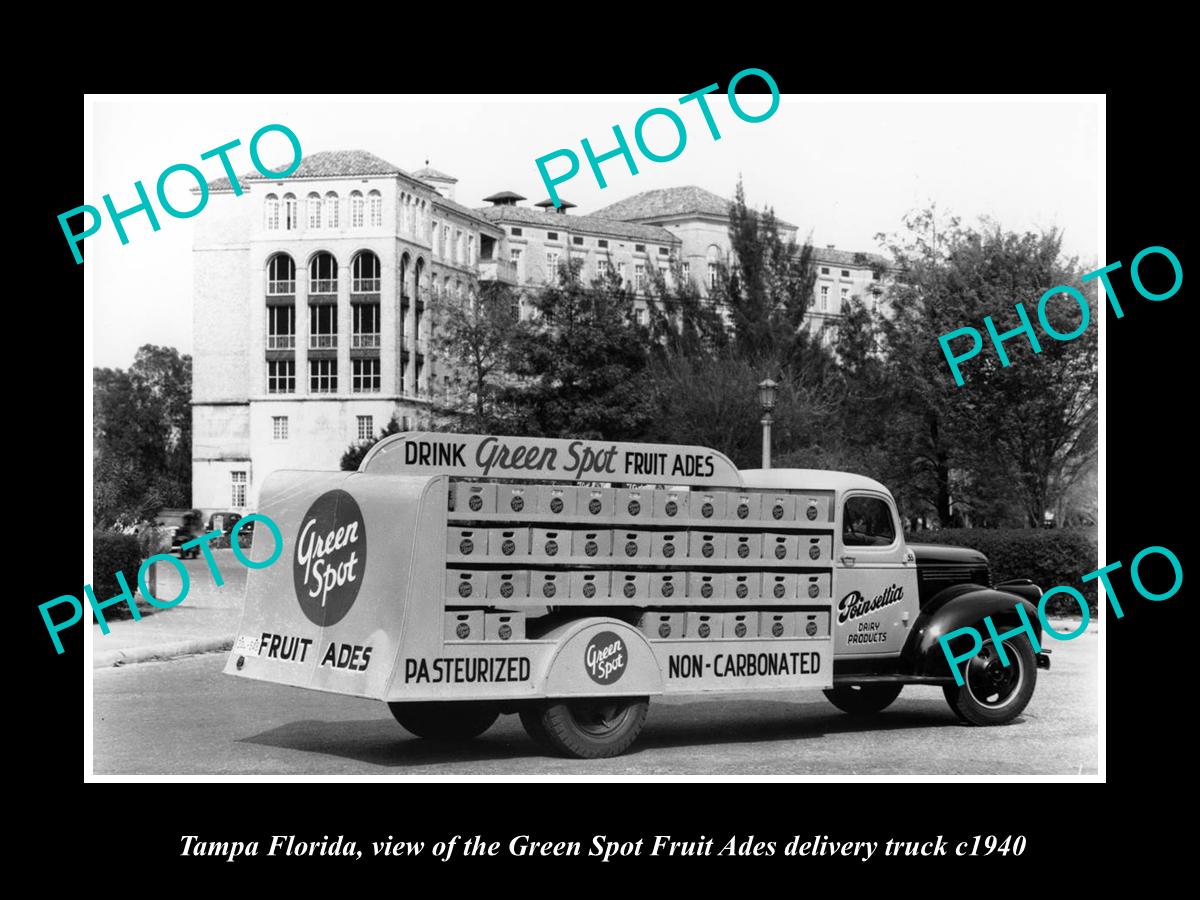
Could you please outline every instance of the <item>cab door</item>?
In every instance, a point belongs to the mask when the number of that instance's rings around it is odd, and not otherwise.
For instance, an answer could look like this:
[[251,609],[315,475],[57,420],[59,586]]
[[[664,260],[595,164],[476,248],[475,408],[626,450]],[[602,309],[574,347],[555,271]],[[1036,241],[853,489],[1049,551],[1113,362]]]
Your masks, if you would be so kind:
[[837,514],[835,543],[836,589],[833,626],[836,657],[899,655],[919,610],[915,555],[906,548],[892,498],[886,494],[865,490],[853,490],[841,495]]

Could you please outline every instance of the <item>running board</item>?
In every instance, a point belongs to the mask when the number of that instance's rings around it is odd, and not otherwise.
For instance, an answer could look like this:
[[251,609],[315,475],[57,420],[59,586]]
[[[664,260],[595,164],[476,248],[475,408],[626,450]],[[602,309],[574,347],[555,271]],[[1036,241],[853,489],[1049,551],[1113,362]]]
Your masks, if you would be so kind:
[[848,674],[846,675],[834,675],[834,685],[895,683],[921,685],[934,685],[938,686],[954,684],[953,676],[926,676],[899,674]]

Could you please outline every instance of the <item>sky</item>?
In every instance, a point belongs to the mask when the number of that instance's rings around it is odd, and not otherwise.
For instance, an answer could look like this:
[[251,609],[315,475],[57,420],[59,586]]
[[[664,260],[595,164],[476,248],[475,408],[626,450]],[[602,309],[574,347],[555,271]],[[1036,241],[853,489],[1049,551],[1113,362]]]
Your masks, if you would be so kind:
[[[875,234],[897,232],[906,213],[930,203],[969,222],[986,215],[1011,230],[1062,228],[1064,252],[1100,264],[1101,111],[1096,99],[862,99],[785,95],[773,116],[755,124],[737,118],[723,92],[708,95],[720,138],[714,141],[695,102],[680,108],[676,100],[700,86],[636,96],[332,97],[92,97],[90,179],[81,202],[101,208],[107,192],[118,210],[137,204],[134,182],[140,179],[152,198],[159,174],[171,164],[190,162],[212,179],[224,174],[219,159],[200,160],[201,153],[239,138],[230,158],[240,175],[253,171],[248,150],[249,138],[263,125],[280,122],[295,131],[305,153],[342,149],[364,149],[410,172],[428,164],[458,178],[455,199],[468,206],[484,206],[483,196],[511,189],[536,202],[548,196],[533,160],[562,148],[572,149],[583,161],[580,174],[557,188],[583,215],[644,190],[693,184],[730,198],[741,176],[750,206],[768,205],[819,246],[879,252]],[[130,242],[122,247],[110,220],[84,244],[92,287],[93,365],[127,367],[142,344],[153,343],[192,352],[192,220],[165,215],[154,200],[161,228],[155,233],[142,213],[125,220]],[[687,144],[675,159],[660,164],[641,157],[634,143],[634,126],[642,112],[659,106],[677,109],[687,129]],[[580,140],[587,137],[597,154],[616,148],[612,125],[619,123],[636,156],[639,172],[634,176],[619,157],[602,164],[608,187],[600,190],[583,157]],[[675,129],[665,117],[656,116],[644,131],[647,146],[661,155],[674,145]],[[291,160],[287,140],[275,133],[259,144],[263,163],[277,169]],[[186,175],[173,175],[167,195],[181,209],[193,206]],[[742,98],[742,106],[751,116],[767,110],[766,94]]]

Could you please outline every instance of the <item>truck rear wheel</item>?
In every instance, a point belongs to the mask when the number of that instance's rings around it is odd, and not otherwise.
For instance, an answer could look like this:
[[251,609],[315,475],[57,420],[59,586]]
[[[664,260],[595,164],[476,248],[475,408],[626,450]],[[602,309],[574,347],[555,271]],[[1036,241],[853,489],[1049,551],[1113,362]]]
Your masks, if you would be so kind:
[[1036,683],[1036,660],[1032,649],[1025,639],[1002,642],[1010,665],[1004,666],[994,645],[988,642],[966,665],[963,686],[947,685],[943,689],[948,704],[962,720],[971,724],[984,726],[1006,724],[1018,716],[1031,699]]
[[608,697],[553,701],[541,707],[529,710],[521,715],[527,731],[538,741],[543,733],[546,744],[552,749],[566,756],[583,759],[609,758],[622,754],[634,743],[644,724],[649,704],[647,697]]
[[899,683],[840,685],[824,691],[826,698],[836,707],[843,712],[854,715],[866,715],[880,712],[892,704],[901,692],[903,685]]
[[499,711],[495,705],[481,702],[389,702],[388,708],[401,726],[418,737],[435,740],[466,740],[483,734],[498,719]]

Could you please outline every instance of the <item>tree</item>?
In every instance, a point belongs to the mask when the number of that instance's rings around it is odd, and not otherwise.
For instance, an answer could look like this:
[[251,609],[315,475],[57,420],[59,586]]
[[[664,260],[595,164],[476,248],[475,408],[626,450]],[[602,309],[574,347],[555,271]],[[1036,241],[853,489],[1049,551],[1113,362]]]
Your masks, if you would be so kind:
[[726,349],[729,344],[728,332],[716,304],[703,297],[697,285],[689,278],[685,276],[681,261],[673,258],[667,279],[658,271],[651,272],[649,287],[645,300],[648,313],[648,328],[653,351],[670,356],[687,358],[713,355]]
[[191,489],[191,358],[172,348],[144,345],[138,351],[130,369],[100,368],[93,369],[93,396],[94,482],[93,511],[94,525],[104,528],[128,525],[152,516],[161,506],[189,506]]
[[367,453],[374,445],[387,436],[399,433],[401,430],[397,415],[393,414],[388,423],[381,431],[378,437],[352,443],[343,454],[340,463],[341,471],[356,471]]

